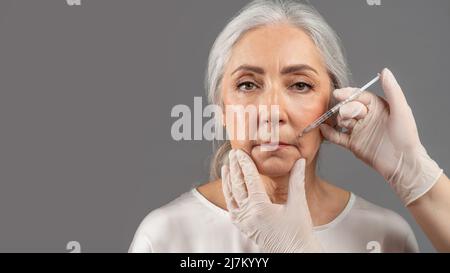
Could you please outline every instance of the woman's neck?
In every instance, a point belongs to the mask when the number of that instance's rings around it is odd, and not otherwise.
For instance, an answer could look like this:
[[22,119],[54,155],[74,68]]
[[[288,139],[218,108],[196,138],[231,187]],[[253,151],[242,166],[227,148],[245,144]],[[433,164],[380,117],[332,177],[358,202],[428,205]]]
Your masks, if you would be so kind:
[[[288,194],[290,174],[284,176],[274,177],[262,176],[262,180],[265,186],[266,191],[270,199],[273,203],[282,204],[286,203],[288,198]],[[305,193],[309,201],[313,202],[318,199],[320,199],[320,196],[324,194],[324,190],[322,187],[322,180],[317,176],[314,168],[314,164],[311,164],[305,168]]]

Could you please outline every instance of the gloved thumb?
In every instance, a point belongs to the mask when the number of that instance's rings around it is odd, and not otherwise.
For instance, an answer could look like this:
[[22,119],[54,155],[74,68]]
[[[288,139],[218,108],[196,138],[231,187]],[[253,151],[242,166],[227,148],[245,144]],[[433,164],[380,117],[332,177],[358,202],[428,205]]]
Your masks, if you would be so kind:
[[290,174],[289,182],[288,197],[287,204],[288,208],[297,208],[304,205],[306,201],[305,188],[304,189],[305,181],[305,158],[301,158],[296,161],[293,167]]

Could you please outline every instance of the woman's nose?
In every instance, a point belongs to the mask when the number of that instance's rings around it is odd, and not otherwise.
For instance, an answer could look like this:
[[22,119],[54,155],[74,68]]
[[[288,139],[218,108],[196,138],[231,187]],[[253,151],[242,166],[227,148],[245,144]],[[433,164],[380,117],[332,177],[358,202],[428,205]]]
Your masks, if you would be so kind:
[[263,105],[267,105],[268,115],[262,117],[264,122],[268,122],[275,123],[277,118],[279,125],[286,123],[287,114],[286,113],[285,105],[284,90],[281,88],[273,88],[266,91],[263,96],[263,101],[259,104]]

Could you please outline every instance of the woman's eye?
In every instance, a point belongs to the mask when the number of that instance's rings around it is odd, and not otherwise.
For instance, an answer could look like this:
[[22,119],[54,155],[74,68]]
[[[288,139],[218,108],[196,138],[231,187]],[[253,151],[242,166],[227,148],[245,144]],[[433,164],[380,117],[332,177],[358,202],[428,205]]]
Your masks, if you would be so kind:
[[298,82],[294,84],[290,87],[292,88],[296,91],[301,92],[308,92],[311,88],[312,90],[313,86],[304,82]]
[[251,91],[258,86],[255,86],[257,85],[252,82],[246,81],[248,82],[244,82],[237,85],[239,86],[237,86],[240,91]]

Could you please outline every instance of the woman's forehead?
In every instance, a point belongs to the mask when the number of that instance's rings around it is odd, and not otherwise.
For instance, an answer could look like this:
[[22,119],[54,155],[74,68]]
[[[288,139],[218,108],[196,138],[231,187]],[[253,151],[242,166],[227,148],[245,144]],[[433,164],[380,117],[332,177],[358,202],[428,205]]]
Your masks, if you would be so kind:
[[295,64],[305,64],[315,68],[316,70],[325,72],[326,68],[319,50],[306,32],[299,28],[284,24],[280,25],[263,26],[249,31],[242,36],[232,49],[228,65],[228,69],[234,69],[244,64],[262,67],[268,70],[275,69],[279,70],[283,67]]

